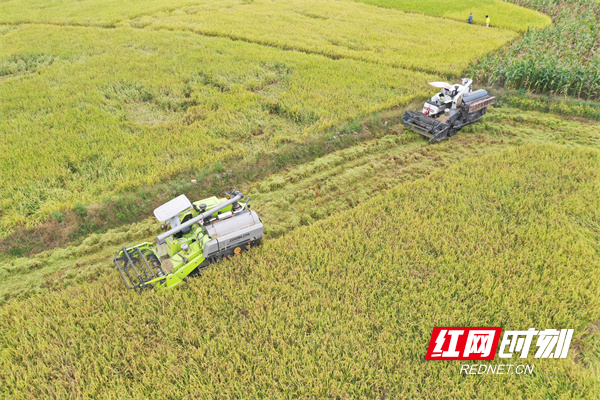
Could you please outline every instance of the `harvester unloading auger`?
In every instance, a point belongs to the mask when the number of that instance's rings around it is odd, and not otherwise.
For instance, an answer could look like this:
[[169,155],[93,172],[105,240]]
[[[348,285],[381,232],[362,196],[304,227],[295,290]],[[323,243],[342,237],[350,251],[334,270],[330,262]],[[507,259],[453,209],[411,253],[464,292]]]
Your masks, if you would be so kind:
[[122,249],[114,261],[127,287],[139,291],[148,288],[157,289],[176,286],[182,283],[184,278],[199,271],[212,263],[242,252],[259,243],[263,236],[263,223],[255,212],[250,210],[249,199],[242,206],[238,203],[244,196],[241,192],[234,190],[225,194],[227,198],[212,197],[192,203],[184,194],[155,209],[154,214],[166,232],[156,237],[156,245],[148,242]]
[[488,106],[494,104],[496,98],[489,95],[486,90],[480,89],[472,92],[472,80],[463,78],[462,85],[457,84],[451,85],[445,82],[431,82],[430,85],[441,89],[439,93],[434,96],[424,104],[422,111],[414,110],[406,112],[402,119],[403,123],[420,134],[428,138],[431,143],[453,136],[463,127],[479,120],[486,112]]

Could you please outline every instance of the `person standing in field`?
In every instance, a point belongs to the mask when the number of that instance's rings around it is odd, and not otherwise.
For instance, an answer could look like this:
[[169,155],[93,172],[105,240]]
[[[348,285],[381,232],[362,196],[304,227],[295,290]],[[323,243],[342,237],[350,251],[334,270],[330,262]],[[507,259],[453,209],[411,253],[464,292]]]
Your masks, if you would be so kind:
[[488,15],[486,15],[486,23],[485,27],[488,28],[489,28],[490,23],[490,19]]
[[469,23],[467,24],[472,24],[473,18],[473,13],[471,12],[469,16],[467,22]]

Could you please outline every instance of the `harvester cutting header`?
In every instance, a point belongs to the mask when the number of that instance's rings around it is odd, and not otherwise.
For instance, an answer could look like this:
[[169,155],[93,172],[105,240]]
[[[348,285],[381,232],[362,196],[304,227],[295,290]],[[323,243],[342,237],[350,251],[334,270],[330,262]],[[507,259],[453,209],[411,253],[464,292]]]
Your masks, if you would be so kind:
[[128,248],[124,247],[114,261],[127,287],[139,291],[148,288],[160,288],[177,286],[189,275],[194,274],[212,263],[239,253],[259,243],[263,236],[263,223],[255,212],[250,210],[249,199],[242,205],[238,203],[244,196],[241,192],[234,190],[225,194],[227,198],[211,197],[192,203],[184,194],[154,209],[154,214],[165,232],[156,238],[156,245],[147,242]]
[[463,127],[479,120],[486,113],[487,107],[495,103],[495,97],[490,96],[486,90],[480,89],[472,92],[472,80],[463,78],[462,85],[457,84],[451,85],[445,82],[433,82],[429,83],[432,87],[440,88],[440,92],[425,103],[422,111],[414,110],[406,112],[402,119],[403,123],[420,134],[428,138],[431,143],[453,136]]

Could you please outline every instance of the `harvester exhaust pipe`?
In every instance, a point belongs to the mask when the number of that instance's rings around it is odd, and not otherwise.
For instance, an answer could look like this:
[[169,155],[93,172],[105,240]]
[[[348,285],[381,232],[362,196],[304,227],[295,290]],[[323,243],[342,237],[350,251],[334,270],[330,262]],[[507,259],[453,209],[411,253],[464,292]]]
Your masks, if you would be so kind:
[[157,244],[164,244],[167,238],[196,223],[208,218],[222,209],[228,206],[238,202],[239,200],[243,199],[244,195],[239,191],[233,190],[231,194],[236,196],[227,201],[218,205],[210,210],[203,213],[181,224],[158,236],[157,236],[156,240]]

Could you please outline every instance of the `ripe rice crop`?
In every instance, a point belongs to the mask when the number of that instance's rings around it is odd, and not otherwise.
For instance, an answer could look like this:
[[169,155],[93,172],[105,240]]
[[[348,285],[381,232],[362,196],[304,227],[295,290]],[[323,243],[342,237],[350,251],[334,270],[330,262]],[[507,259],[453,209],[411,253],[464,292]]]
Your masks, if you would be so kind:
[[[0,309],[0,394],[8,398],[238,398],[243,397],[436,398],[587,398],[600,391],[599,369],[600,335],[595,324],[600,301],[598,244],[600,152],[596,149],[532,144],[461,163],[421,180],[398,187],[334,217],[297,230],[233,260],[219,265],[177,290],[139,295],[122,290],[117,273],[60,291],[9,302]],[[460,362],[425,362],[424,358],[432,326],[499,326],[509,329],[546,328],[571,328],[576,331],[567,360],[520,360],[535,365],[534,375],[460,376]]]
[[302,225],[307,225],[337,213],[342,209],[351,208],[402,182],[411,181],[445,168],[466,158],[489,154],[516,144],[546,142],[595,148],[600,148],[600,124],[569,121],[556,116],[534,112],[524,112],[515,108],[494,108],[488,112],[483,120],[474,125],[464,128],[452,141],[444,142],[431,146],[421,137],[409,130],[399,135],[392,135],[339,151],[279,174],[275,174],[252,186],[249,190],[265,224],[265,231],[268,236],[280,235],[293,230]]
[[437,76],[351,60],[338,60],[225,39],[203,37],[187,32],[145,31],[121,28],[109,29],[31,25],[18,27],[5,34],[1,58],[11,63],[1,81],[0,122],[3,155],[0,159],[0,230],[4,233],[17,224],[33,225],[51,212],[71,207],[78,202],[98,202],[106,195],[144,184],[156,183],[180,172],[213,164],[230,157],[255,157],[258,152],[276,149],[282,143],[303,140],[309,135],[322,135],[325,130],[346,120],[409,102],[416,97],[426,95],[427,81],[438,80]]
[[[457,76],[474,60],[504,45],[518,36],[516,32],[505,29],[486,29],[482,27],[418,14],[401,12],[393,9],[384,9],[350,1],[290,0],[271,1],[267,0],[257,0],[247,3],[234,0],[208,0],[199,5],[147,15],[128,22],[131,27],[160,29],[187,30],[207,35],[221,36],[273,46],[284,49],[318,53],[335,58],[349,58],[446,75]],[[444,39],[440,44],[440,30]],[[533,20],[544,17],[533,15]]]
[[[583,123],[549,114],[523,111],[513,108],[492,108],[483,120],[465,128],[454,139],[431,146],[417,134],[407,131],[372,140],[319,158],[313,162],[296,166],[257,182],[244,181],[240,188],[248,196],[252,196],[252,202],[265,224],[265,236],[270,239],[281,236],[298,228],[327,218],[354,207],[401,183],[417,180],[465,159],[494,153],[512,146],[528,143],[554,143],[600,149],[600,124],[591,122]],[[0,257],[0,304],[14,298],[26,298],[35,293],[41,293],[95,280],[113,271],[114,267],[109,261],[123,246],[152,240],[160,231],[149,209],[145,215],[150,217],[138,223],[129,223],[105,233],[89,235],[81,244],[52,249],[30,257]],[[331,141],[341,140],[353,132],[342,131],[332,137]],[[161,188],[175,197],[183,192]],[[539,102],[539,106],[545,107],[546,103]],[[402,128],[392,126],[393,131]]]
[[[462,22],[466,22],[470,12],[474,15],[473,24],[485,25],[485,16],[490,15],[492,19],[492,27],[499,27],[524,32],[530,29],[543,28],[551,23],[550,18],[528,9],[518,7],[505,1],[489,0],[463,0],[450,2],[446,0],[356,0],[361,2],[388,8],[394,8],[409,12],[414,12],[451,19]],[[443,36],[438,36],[438,40],[443,44]],[[439,34],[434,27],[432,30]]]
[[[70,208],[78,202],[97,202],[106,196],[141,185],[159,182],[180,172],[209,165],[233,156],[248,156],[322,132],[339,123],[423,97],[427,89],[425,82],[441,79],[437,76],[394,68],[384,64],[408,65],[421,70],[459,71],[480,54],[500,45],[516,35],[506,30],[487,31],[450,21],[443,22],[456,38],[487,34],[489,41],[457,40],[462,50],[451,57],[424,40],[423,20],[432,22],[440,19],[348,2],[340,11],[339,3],[284,1],[275,3],[256,2],[251,4],[210,2],[117,24],[123,26],[169,25],[171,29],[197,29],[200,16],[209,17],[206,34],[216,34],[213,29],[239,30],[232,37],[261,33],[265,43],[286,31],[281,43],[270,43],[285,48],[298,46],[308,52],[321,51],[329,57],[285,51],[276,48],[194,35],[186,32],[156,32],[149,29],[100,29],[81,26],[14,25],[0,31],[5,41],[0,54],[0,84],[3,88],[0,126],[6,150],[0,164],[1,193],[0,235],[6,236],[15,225],[33,226],[53,212]],[[63,15],[67,20],[56,19],[55,24],[116,24],[116,5],[108,2],[104,8],[92,0],[80,6],[68,8],[72,2],[62,0],[29,15],[33,21],[49,22],[52,16]],[[2,18],[18,24],[21,13],[10,2],[0,4]],[[135,2],[126,2],[120,19],[134,18]],[[257,24],[268,14],[274,17],[260,29],[251,28],[250,21]],[[145,12],[161,10],[167,3],[152,1]],[[39,3],[21,2],[22,10],[39,7]],[[361,62],[346,57],[384,63]],[[327,21],[315,17],[320,11]]]
[[18,24],[25,23],[46,23],[56,25],[86,25],[110,27],[114,27],[117,22],[125,18],[132,18],[145,14],[199,3],[203,0],[88,0],[84,1],[70,0],[47,0],[43,1],[33,0],[12,0],[0,2],[0,23]]
[[541,93],[549,93],[573,96],[586,99],[600,99],[600,3],[590,0],[578,1],[515,1],[521,4],[537,8],[552,15],[555,24],[542,30],[528,32],[520,39],[503,51],[485,58],[473,68],[476,77],[490,85],[495,85]]
[[[164,10],[172,10],[197,5],[202,6],[206,5],[206,0],[87,0],[83,2],[75,0],[57,0],[40,2],[35,0],[13,0],[0,3],[0,23],[18,24],[23,23],[48,23],[62,25],[88,25],[114,27],[124,20],[152,14]],[[494,15],[495,26],[518,31],[524,31],[529,27],[540,27],[547,24],[544,18],[530,10],[520,9],[501,0],[466,0],[449,2],[442,0],[359,0],[362,2],[412,12],[453,19],[464,22],[469,12],[473,11],[475,15],[483,16],[487,13]]]
[[[300,141],[346,121],[422,97],[427,89],[425,82],[439,80],[439,76],[394,68],[386,64],[456,74],[478,56],[513,39],[517,33],[506,30],[485,30],[446,20],[349,2],[257,1],[249,4],[206,1],[163,2],[130,0],[122,2],[57,0],[49,3],[17,0],[0,3],[0,20],[12,25],[0,25],[3,45],[0,49],[0,83],[2,87],[0,132],[5,150],[0,166],[0,236],[6,236],[17,225],[34,226],[51,213],[71,208],[78,202],[89,203],[118,192],[161,181],[181,172],[211,165],[234,156],[253,156],[287,142]],[[422,23],[443,23],[456,40],[441,47],[430,45]],[[262,42],[271,46],[262,46],[178,32],[151,31],[160,26]],[[318,55],[284,51],[273,46],[327,54],[327,58]],[[118,29],[102,29],[88,25],[114,27]],[[474,37],[486,37],[485,41],[468,40]]]

